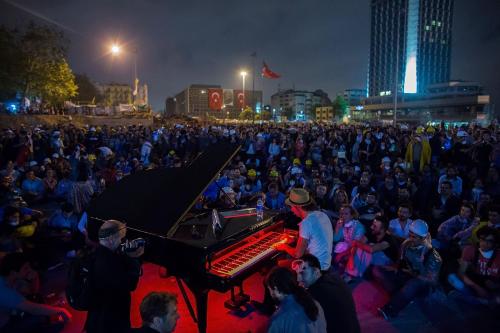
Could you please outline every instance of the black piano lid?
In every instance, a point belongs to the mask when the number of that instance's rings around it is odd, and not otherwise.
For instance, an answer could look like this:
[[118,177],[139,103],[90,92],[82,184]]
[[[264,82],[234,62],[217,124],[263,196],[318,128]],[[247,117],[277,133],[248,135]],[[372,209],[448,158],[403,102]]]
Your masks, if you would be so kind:
[[[188,167],[180,168],[147,170],[124,178],[113,186],[106,190],[98,197],[92,201],[87,211],[89,218],[89,224],[94,217],[103,220],[114,219],[126,222],[128,227],[161,237],[168,237],[175,231],[178,225],[196,202],[198,198],[238,152],[241,146],[224,142],[213,144],[197,157]],[[96,232],[95,228],[89,228],[89,232]]]

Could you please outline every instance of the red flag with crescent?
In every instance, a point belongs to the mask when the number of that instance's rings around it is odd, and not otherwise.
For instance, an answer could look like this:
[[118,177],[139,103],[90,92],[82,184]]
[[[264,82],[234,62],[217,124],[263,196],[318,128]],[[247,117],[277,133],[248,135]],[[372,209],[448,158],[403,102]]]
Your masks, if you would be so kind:
[[272,71],[264,61],[263,63],[262,72],[261,70],[262,77],[272,79],[276,79],[282,77],[279,74]]
[[222,109],[223,101],[223,90],[221,89],[208,89],[209,104],[209,108],[212,110],[220,110]]
[[243,108],[245,105],[245,101],[246,97],[242,90],[234,90],[234,97],[238,107]]

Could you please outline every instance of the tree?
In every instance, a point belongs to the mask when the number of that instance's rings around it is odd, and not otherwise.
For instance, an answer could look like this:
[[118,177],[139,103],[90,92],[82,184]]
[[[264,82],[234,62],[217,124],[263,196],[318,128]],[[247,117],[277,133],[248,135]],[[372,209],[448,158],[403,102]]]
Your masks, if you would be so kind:
[[50,66],[46,80],[46,84],[41,91],[41,95],[45,102],[51,105],[62,105],[66,99],[67,100],[77,95],[78,88],[74,81],[74,76],[66,61],[63,59],[62,61],[49,65]]
[[86,74],[75,74],[75,82],[78,87],[78,94],[74,98],[75,102],[77,99],[77,101],[89,103],[93,101],[95,103],[99,103],[103,102],[103,95],[99,91],[92,81],[90,80]]
[[239,115],[239,119],[244,120],[252,120],[253,118],[253,113],[254,113],[253,109],[249,106],[247,106]]
[[270,120],[271,118],[271,112],[267,110],[262,110],[260,114],[261,115],[259,115],[262,120]]
[[19,74],[21,69],[21,50],[16,45],[16,36],[17,32],[14,30],[10,30],[3,26],[0,26],[0,100],[11,99],[15,97],[17,91],[21,90],[22,85]]
[[339,95],[339,97],[338,95],[333,103],[333,109],[336,116],[343,117],[348,114],[349,107],[347,103],[343,97]]
[[76,94],[77,88],[74,81],[74,76],[66,60],[68,42],[61,31],[48,26],[40,25],[31,22],[23,31],[0,29],[0,64],[0,86],[1,98],[14,93],[21,93],[22,97],[41,97],[46,104],[58,105]]

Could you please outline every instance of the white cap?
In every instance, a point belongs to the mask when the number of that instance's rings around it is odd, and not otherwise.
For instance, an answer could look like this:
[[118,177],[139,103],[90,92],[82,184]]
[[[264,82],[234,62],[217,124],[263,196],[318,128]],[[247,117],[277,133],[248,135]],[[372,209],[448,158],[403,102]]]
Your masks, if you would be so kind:
[[426,222],[420,219],[415,219],[410,225],[409,230],[413,233],[421,237],[426,237],[428,234],[428,226]]
[[298,167],[292,167],[291,171],[291,175],[301,174],[302,172],[302,170]]
[[386,157],[382,158],[382,162],[386,163],[390,163],[391,161],[391,160],[388,156],[384,156]]
[[468,133],[462,130],[459,130],[457,133],[457,137],[464,137],[468,136]]
[[52,158],[56,158],[55,159],[59,158],[59,154],[58,153],[54,153],[52,156]]
[[35,161],[30,161],[29,164],[30,168],[31,167],[38,165],[39,164]]

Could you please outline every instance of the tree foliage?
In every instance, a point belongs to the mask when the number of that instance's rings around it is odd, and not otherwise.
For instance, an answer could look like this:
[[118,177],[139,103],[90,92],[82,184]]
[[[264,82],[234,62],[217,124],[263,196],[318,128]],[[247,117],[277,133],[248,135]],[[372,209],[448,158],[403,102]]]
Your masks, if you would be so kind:
[[[20,92],[23,97],[41,97],[44,103],[57,105],[77,94],[77,87],[74,81],[74,76],[66,60],[68,42],[61,31],[48,26],[40,25],[31,22],[21,31],[2,28],[0,34],[2,50],[5,49],[9,50],[6,61],[2,66],[16,69],[9,72],[10,78],[5,89],[12,89]],[[2,73],[2,77],[7,74]]]
[[253,109],[249,106],[247,106],[239,115],[239,119],[244,120],[252,120],[253,118],[253,113],[254,113]]
[[90,80],[86,74],[75,74],[75,82],[78,87],[78,93],[73,99],[81,102],[90,103],[93,101],[93,103],[99,103],[103,102],[104,98],[93,82]]
[[333,109],[336,116],[342,117],[346,115],[348,113],[349,107],[343,96],[338,95],[340,96],[337,96],[333,103]]

